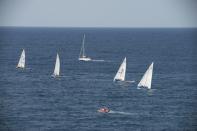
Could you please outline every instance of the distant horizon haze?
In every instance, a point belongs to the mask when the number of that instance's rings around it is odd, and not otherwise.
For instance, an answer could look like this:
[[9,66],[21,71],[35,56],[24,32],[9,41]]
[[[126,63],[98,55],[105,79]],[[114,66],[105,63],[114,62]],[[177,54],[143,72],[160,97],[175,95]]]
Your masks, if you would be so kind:
[[193,0],[151,0],[147,1],[139,0],[123,0],[125,1],[117,0],[60,0],[56,1],[42,0],[0,0],[0,26],[17,27],[81,27],[91,27],[100,28],[104,27],[115,28],[190,28],[197,27],[197,1]]

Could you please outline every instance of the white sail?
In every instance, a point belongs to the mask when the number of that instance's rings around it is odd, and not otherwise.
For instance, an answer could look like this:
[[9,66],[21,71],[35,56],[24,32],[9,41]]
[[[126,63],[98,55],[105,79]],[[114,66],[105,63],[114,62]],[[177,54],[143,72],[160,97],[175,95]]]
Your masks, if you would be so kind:
[[88,57],[87,58],[85,51],[85,46],[84,48],[85,42],[85,33],[83,37],[82,45],[79,56],[79,60],[84,61],[90,61],[92,59]]
[[114,78],[114,81],[124,81],[125,80],[126,68],[126,57],[125,57],[122,63],[119,68],[119,69]]
[[20,57],[17,67],[18,68],[25,68],[25,50],[23,48],[23,50]]
[[55,67],[53,75],[55,76],[59,76],[60,72],[60,61],[58,53],[57,52],[56,60]]
[[151,89],[152,78],[153,70],[153,63],[154,65],[153,61],[152,63],[147,70],[143,76],[141,80],[138,85],[138,87],[145,87],[149,89]]
[[85,50],[84,46],[85,42],[85,34],[84,34],[82,42],[82,44],[79,56],[81,59],[81,57],[85,57]]

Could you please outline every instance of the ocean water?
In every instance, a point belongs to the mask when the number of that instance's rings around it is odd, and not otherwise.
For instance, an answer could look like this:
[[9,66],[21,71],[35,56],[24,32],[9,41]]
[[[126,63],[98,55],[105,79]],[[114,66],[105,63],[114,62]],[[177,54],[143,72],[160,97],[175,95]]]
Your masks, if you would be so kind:
[[[92,131],[167,131],[171,130],[184,131],[193,131],[197,130],[197,57],[196,49],[197,39],[197,29],[143,29],[99,28],[21,28],[1,27],[0,32],[0,130],[4,131],[36,131],[41,130]],[[151,90],[137,89],[137,85],[146,70],[151,63],[154,62],[154,70]],[[124,57],[127,57],[127,65],[126,80],[136,82],[118,84],[113,82],[113,78],[117,71]],[[83,34],[86,34],[86,38],[85,47],[87,55],[95,61],[85,62],[78,61],[79,52],[81,47]],[[54,69],[55,60],[57,51],[59,53],[61,64],[61,77],[56,79],[50,77]],[[26,69],[22,70],[15,69],[23,47],[26,52]],[[105,105],[112,110],[111,113],[103,114],[96,111]]]

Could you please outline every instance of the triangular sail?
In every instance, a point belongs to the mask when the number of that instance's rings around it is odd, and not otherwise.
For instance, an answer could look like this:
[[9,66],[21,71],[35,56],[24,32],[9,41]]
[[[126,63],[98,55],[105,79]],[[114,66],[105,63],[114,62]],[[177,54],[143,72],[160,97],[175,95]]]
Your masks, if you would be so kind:
[[53,75],[55,76],[59,76],[60,72],[60,61],[58,53],[57,52],[56,60],[55,67]]
[[84,34],[81,48],[79,56],[79,58],[82,58],[86,56],[85,51],[84,45],[85,43],[85,34]]
[[114,81],[118,80],[123,81],[125,80],[126,68],[126,57],[125,57],[121,65],[120,66],[118,71],[114,78]]
[[23,48],[23,50],[20,57],[17,67],[20,68],[25,68],[25,50]]
[[153,61],[152,63],[147,70],[143,76],[141,80],[138,85],[138,87],[142,87],[140,86],[145,87],[147,87],[145,88],[151,89],[152,78],[153,70],[153,63],[154,65]]

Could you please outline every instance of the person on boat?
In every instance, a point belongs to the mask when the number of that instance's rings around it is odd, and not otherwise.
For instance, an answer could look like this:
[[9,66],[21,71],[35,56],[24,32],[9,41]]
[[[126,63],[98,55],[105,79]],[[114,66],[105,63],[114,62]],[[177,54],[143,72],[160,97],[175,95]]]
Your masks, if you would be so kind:
[[101,108],[97,111],[103,113],[107,113],[111,110],[109,108],[105,107]]

